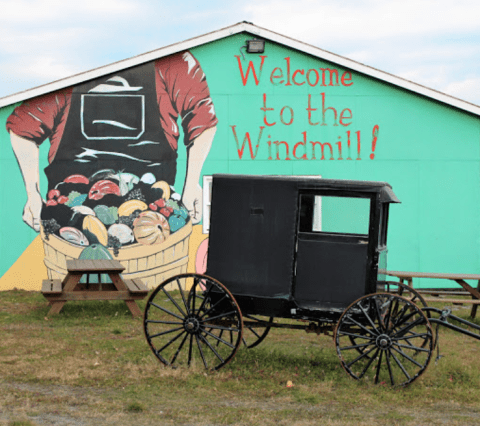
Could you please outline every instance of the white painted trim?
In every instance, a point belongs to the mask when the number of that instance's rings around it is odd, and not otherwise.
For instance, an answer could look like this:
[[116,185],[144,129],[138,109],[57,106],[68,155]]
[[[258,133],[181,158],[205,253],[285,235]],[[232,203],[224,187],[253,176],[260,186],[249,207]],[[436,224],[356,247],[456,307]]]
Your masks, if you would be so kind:
[[228,36],[244,32],[248,32],[266,40],[270,40],[316,57],[322,59],[404,89],[480,116],[480,106],[462,100],[446,94],[379,70],[308,44],[251,24],[246,22],[241,22],[231,26],[158,49],[124,60],[120,61],[47,84],[28,90],[0,98],[0,108],[8,105],[69,87],[93,79],[169,55],[215,41]]

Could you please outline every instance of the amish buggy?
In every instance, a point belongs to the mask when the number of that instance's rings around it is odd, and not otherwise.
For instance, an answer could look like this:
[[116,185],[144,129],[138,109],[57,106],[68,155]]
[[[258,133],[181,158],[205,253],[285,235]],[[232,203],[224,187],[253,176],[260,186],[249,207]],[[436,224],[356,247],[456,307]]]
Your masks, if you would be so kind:
[[167,366],[189,366],[196,363],[214,371],[227,364],[242,345],[250,349],[261,343],[272,328],[286,328],[331,335],[342,367],[354,379],[368,379],[402,386],[410,384],[424,372],[432,357],[436,343],[433,324],[442,325],[478,339],[480,335],[448,322],[448,317],[479,331],[479,326],[452,315],[450,311],[428,307],[421,295],[412,288],[401,283],[386,281],[387,263],[387,236],[390,205],[400,202],[388,183],[321,179],[306,177],[214,175],[212,185],[210,227],[207,270],[205,275],[190,273],[177,275],[164,281],[152,292],[145,308],[144,329],[147,342],[157,358]]

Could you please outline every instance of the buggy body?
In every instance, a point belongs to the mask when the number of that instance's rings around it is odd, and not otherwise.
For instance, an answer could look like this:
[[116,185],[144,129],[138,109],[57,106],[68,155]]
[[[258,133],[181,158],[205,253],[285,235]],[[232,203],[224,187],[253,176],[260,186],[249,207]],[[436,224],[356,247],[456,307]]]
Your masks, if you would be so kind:
[[387,249],[386,244],[389,204],[399,202],[389,184],[381,182],[347,181],[302,177],[213,175],[207,275],[214,277],[227,286],[245,313],[287,318],[313,318],[333,322],[357,298],[376,291],[378,281],[385,280]]

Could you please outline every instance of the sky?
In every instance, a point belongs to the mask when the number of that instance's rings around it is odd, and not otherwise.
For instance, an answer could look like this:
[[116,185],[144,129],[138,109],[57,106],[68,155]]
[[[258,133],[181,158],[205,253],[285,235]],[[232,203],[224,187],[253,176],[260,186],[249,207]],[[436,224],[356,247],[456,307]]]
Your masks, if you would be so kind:
[[245,0],[241,2],[224,0],[171,2],[155,0],[0,0],[0,98],[81,72],[86,71],[213,31],[244,21],[293,38],[475,104],[480,106],[480,3],[476,0],[294,0]]

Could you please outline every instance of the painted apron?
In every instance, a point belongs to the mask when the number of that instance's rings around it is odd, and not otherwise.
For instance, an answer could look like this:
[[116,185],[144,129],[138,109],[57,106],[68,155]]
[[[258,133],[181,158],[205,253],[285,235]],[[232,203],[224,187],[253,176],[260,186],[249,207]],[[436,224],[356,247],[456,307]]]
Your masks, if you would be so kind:
[[50,189],[70,175],[79,174],[89,177],[99,170],[112,169],[116,172],[121,171],[134,174],[141,178],[144,173],[153,173],[155,180],[164,180],[173,186],[175,178],[177,153],[169,144],[161,125],[155,83],[155,65],[151,62],[135,68],[124,70],[109,76],[93,80],[76,86],[73,90],[70,110],[63,135],[57,152],[53,161],[45,170]]
[[[74,174],[81,174],[88,178],[100,170],[112,169],[116,172],[132,173],[140,178],[146,173],[153,173],[156,181],[163,180],[173,185],[175,180],[177,152],[171,148],[161,125],[155,82],[155,68],[153,62],[131,69],[123,70],[113,75],[90,81],[77,86],[73,89],[70,110],[59,148],[52,163],[45,169],[49,190],[53,188],[67,177]],[[112,282],[107,274],[102,274],[101,282]],[[92,275],[89,282],[97,283],[97,275]],[[81,282],[87,281],[83,276]]]

